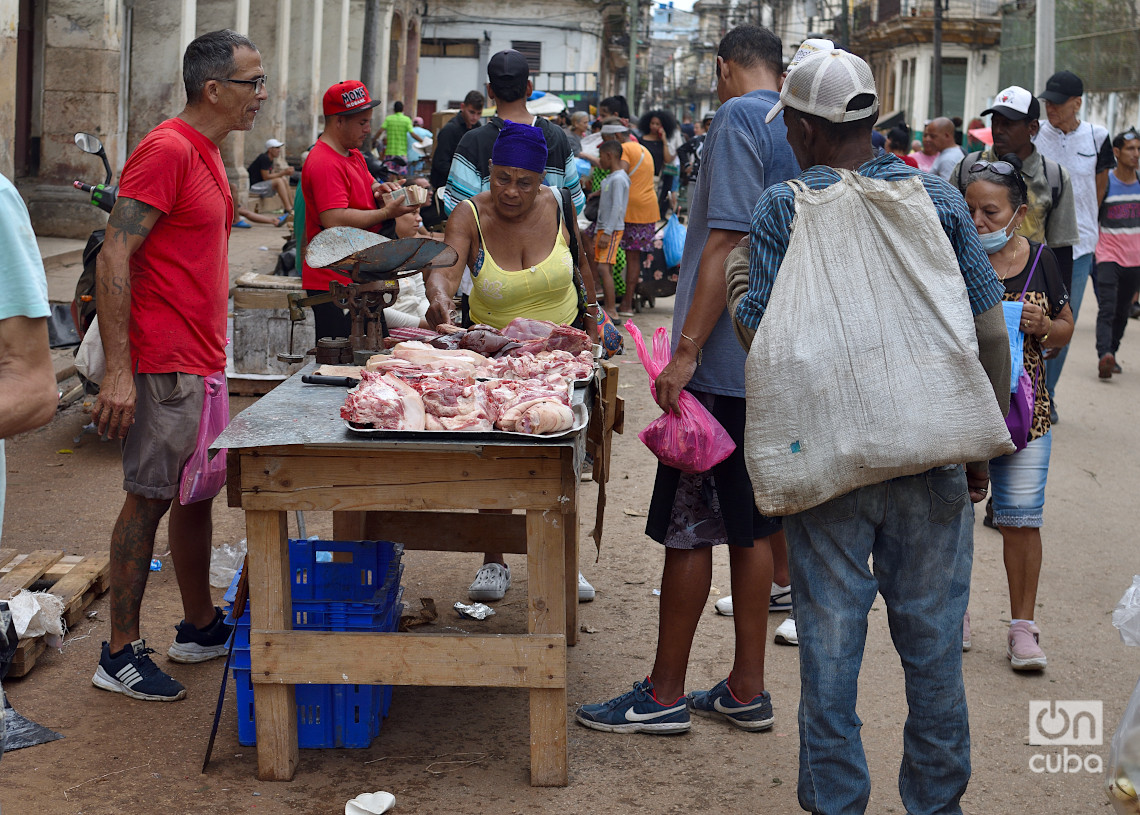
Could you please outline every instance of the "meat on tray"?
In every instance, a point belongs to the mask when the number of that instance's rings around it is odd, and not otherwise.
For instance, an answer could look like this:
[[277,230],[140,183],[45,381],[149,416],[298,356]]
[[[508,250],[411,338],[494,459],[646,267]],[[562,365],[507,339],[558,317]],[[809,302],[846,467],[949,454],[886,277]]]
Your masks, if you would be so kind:
[[426,415],[423,399],[415,388],[392,374],[363,370],[361,383],[349,391],[341,411],[342,418],[354,424],[370,426],[376,429],[421,431],[425,429]]
[[543,351],[536,354],[526,353],[491,360],[492,375],[500,378],[519,379],[528,379],[551,373],[556,373],[569,379],[578,380],[588,379],[593,374],[594,364],[592,353],[587,350],[575,355],[566,351],[557,350],[553,351]]
[[[489,362],[473,352],[436,349],[415,341],[395,346],[392,356],[378,355],[369,360],[361,385],[349,392],[340,415],[355,425],[389,430],[486,431],[497,429],[517,433],[548,434],[565,432],[574,425],[569,377],[560,366],[589,364],[564,352],[543,352],[540,359],[531,354]],[[478,381],[474,374],[492,375],[497,365],[503,365],[504,377]]]
[[529,353],[536,355],[543,352],[562,351],[574,356],[591,351],[592,345],[588,335],[579,329],[546,321],[517,318],[501,331],[486,325],[475,325],[465,329],[450,325],[439,325],[439,333],[417,328],[391,329],[390,334],[384,341],[385,348],[390,350],[408,341],[419,341],[441,350],[469,350],[486,357],[499,358]]

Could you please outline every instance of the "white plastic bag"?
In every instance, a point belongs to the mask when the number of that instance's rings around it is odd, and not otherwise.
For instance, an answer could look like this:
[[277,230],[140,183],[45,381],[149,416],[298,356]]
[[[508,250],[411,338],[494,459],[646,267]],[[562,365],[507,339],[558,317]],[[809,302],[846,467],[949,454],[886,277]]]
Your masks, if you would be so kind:
[[30,592],[26,590],[21,590],[7,601],[15,627],[17,635],[20,639],[31,639],[42,636],[50,647],[60,647],[64,630],[62,616],[64,609],[64,601],[58,597],[47,592]]
[[[1140,786],[1140,682],[1138,682],[1112,739],[1105,777],[1105,788],[1116,812],[1122,815],[1137,815],[1140,811],[1140,802],[1137,798],[1137,790]],[[1113,612],[1112,623],[1119,631],[1125,643],[1132,646],[1140,645],[1140,575],[1136,575]]]
[[247,552],[247,542],[244,537],[236,544],[226,544],[212,549],[209,575],[210,585],[216,588],[228,588],[231,584],[236,573],[241,567]]
[[1112,615],[1112,623],[1119,631],[1122,639],[1126,645],[1135,646],[1140,646],[1140,575],[1134,575],[1132,585],[1128,588],[1115,608]]
[[803,511],[860,487],[942,466],[989,459],[1015,450],[990,383],[980,361],[972,311],[956,257],[920,178],[888,183],[839,169],[840,182],[817,192],[796,183],[795,218],[787,251],[746,362],[747,416],[744,452],[758,507],[763,514],[780,516]]
[[86,379],[96,384],[101,384],[106,372],[106,360],[102,344],[98,321],[98,315],[92,321],[76,353],[74,362],[77,372]]

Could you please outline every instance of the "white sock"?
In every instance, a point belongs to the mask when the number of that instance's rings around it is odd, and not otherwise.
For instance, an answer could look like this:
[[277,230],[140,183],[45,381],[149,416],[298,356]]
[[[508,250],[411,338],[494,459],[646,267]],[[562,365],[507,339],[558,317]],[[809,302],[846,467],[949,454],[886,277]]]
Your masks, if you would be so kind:
[[1021,622],[1027,623],[1031,626],[1035,625],[1035,620],[1011,619],[1011,625]]

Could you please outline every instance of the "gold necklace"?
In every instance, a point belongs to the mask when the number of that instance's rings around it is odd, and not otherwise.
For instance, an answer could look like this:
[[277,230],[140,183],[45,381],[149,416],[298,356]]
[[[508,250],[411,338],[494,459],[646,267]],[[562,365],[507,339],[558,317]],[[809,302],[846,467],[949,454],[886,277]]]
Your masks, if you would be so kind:
[[[1018,264],[1018,257],[1021,253],[1022,249],[1022,244],[1019,240],[1015,247],[1013,257],[1010,262],[1006,264],[1006,271],[1005,275],[998,275],[999,282],[1003,282],[1012,275],[1013,270],[1018,269],[1025,264]],[[1014,238],[1018,237],[1015,234]],[[1027,242],[1025,245],[1028,246]]]

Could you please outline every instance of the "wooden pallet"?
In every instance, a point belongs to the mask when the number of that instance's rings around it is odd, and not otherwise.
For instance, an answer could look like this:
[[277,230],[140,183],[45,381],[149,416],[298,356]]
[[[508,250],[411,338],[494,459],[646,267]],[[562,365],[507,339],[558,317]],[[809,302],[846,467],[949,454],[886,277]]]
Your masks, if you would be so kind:
[[[84,611],[109,587],[109,553],[101,553],[90,557],[66,556],[61,551],[41,550],[20,556],[13,550],[0,548],[0,598],[8,599],[21,589],[28,588],[41,581],[52,583],[48,590],[64,602],[64,620],[68,627],[76,625],[83,617]],[[33,668],[37,658],[48,648],[41,637],[33,639],[21,639],[8,675],[11,679],[24,676]]]

